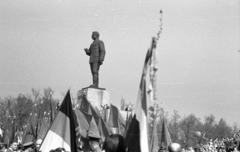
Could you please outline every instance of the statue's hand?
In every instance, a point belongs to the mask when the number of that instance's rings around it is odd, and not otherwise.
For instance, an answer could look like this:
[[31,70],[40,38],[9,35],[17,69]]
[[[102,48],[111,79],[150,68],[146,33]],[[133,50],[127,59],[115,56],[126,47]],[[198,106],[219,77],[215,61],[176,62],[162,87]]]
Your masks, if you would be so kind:
[[86,51],[84,52],[88,52],[88,49],[87,48],[83,49]]
[[103,61],[100,60],[99,63],[101,66],[103,63]]

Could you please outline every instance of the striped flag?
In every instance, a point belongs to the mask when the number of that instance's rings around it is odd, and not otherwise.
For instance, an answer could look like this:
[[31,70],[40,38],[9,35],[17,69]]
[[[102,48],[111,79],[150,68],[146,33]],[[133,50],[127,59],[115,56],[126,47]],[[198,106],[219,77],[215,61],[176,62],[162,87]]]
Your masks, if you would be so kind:
[[130,152],[149,152],[148,134],[147,123],[147,105],[146,86],[146,77],[149,65],[149,62],[152,56],[152,49],[149,49],[146,56],[143,69],[138,96],[135,109],[135,114],[130,125],[126,135],[126,143]]
[[53,149],[59,148],[63,148],[67,151],[71,152],[75,152],[77,151],[76,140],[76,135],[73,112],[70,94],[70,93],[69,89],[63,101],[55,118],[42,143],[40,147],[40,151],[43,152],[48,152]]

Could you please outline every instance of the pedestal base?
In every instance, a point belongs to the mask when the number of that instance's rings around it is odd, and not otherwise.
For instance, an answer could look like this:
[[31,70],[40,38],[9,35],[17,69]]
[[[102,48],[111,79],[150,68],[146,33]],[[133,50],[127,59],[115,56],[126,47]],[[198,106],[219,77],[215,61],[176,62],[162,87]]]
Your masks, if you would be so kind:
[[84,88],[78,92],[78,100],[81,100],[82,96],[85,96],[87,100],[91,103],[94,108],[102,109],[101,108],[101,106],[104,105],[110,105],[110,95],[109,91],[104,90],[106,89],[100,88],[101,89],[97,88],[91,88],[87,87],[89,88]]

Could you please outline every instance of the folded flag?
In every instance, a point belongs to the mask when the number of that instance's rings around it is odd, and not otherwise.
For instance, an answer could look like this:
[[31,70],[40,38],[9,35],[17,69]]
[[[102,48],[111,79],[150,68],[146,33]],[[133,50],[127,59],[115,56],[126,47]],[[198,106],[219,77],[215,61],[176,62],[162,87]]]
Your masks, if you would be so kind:
[[87,131],[89,130],[89,126],[92,119],[92,115],[89,114],[81,110],[76,109],[75,111],[74,109],[74,111],[76,115],[77,123],[76,128],[78,128],[79,126],[80,134],[81,136],[87,138]]
[[[122,116],[117,107],[111,104],[110,107],[110,114],[108,123],[109,127],[111,127],[113,133],[118,134],[124,135],[125,129],[125,121]],[[113,130],[116,129],[118,130]]]

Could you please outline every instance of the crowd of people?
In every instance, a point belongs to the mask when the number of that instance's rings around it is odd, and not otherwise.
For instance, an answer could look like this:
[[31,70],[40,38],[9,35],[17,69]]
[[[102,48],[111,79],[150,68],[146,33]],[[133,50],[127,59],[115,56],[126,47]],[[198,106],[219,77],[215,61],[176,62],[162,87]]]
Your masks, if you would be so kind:
[[[89,147],[89,151],[94,152],[103,152],[101,151],[110,152],[126,152],[126,147],[123,136],[118,134],[113,134],[106,138],[106,139],[102,144],[100,137],[98,138],[99,137],[89,135],[88,137],[89,143],[88,142]],[[6,144],[1,144],[0,148],[0,152],[39,152],[39,149],[42,142],[42,139],[39,139],[34,142],[29,142],[22,145],[17,143],[17,141],[12,141],[8,148]],[[65,152],[67,151],[63,148],[59,147],[50,151],[51,152]],[[86,145],[82,144],[79,144],[78,147],[78,152],[83,152],[85,148],[84,146]]]
[[202,140],[205,140],[205,142],[204,144],[200,142],[197,147],[193,148],[194,147],[190,147],[186,149],[182,149],[183,152],[239,152],[240,150],[240,130],[236,133],[230,138],[229,137],[225,138],[217,139],[217,138],[213,140],[214,139],[208,139],[203,136],[204,137],[200,139]]
[[8,148],[6,143],[5,145],[4,143],[0,145],[0,152],[38,152],[41,144],[42,143],[42,139],[38,139],[34,142],[31,141],[31,142],[24,143],[23,145],[18,143],[17,141],[12,141],[9,146]]
[[[232,138],[226,138],[211,140],[213,139],[207,140],[206,138],[206,142],[205,144],[201,144],[194,148],[192,147],[186,148],[188,149],[181,148],[181,145],[177,143],[173,143],[168,146],[168,149],[159,149],[158,152],[167,152],[165,151],[174,152],[239,152],[240,150],[240,130],[239,132],[235,134]],[[104,142],[100,142],[102,141],[100,136],[96,136],[95,134],[89,134],[88,137],[88,141],[87,145],[88,147],[88,151],[95,152],[127,152],[127,147],[125,143],[125,140],[123,136],[118,134],[113,134],[107,137]],[[0,152],[39,152],[39,149],[42,142],[42,139],[38,139],[34,142],[29,142],[22,145],[17,143],[16,141],[11,142],[11,143],[7,149],[7,144],[1,144],[0,147]],[[82,142],[79,142],[77,150],[80,152],[86,151],[86,143]],[[51,152],[65,152],[67,151],[63,148],[59,147],[50,151]]]

